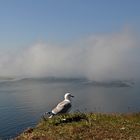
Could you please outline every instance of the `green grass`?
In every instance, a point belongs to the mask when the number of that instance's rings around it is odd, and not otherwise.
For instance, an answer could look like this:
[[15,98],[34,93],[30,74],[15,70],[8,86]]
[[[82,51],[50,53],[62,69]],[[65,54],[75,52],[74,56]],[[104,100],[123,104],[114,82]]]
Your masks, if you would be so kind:
[[73,114],[67,114],[56,116],[50,119],[42,119],[39,123],[35,128],[29,129],[24,132],[19,136],[15,139],[18,140],[39,140],[37,139],[46,140],[140,140],[140,113],[130,114],[97,114],[89,113],[85,114],[81,113],[77,113]]

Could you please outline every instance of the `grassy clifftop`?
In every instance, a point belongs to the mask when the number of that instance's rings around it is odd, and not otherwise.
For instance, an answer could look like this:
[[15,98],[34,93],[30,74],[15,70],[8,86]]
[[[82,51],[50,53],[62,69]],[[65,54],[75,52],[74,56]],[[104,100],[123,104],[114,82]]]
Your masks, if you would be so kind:
[[46,140],[97,140],[140,140],[140,113],[130,114],[125,115],[121,114],[96,114],[90,113],[86,114],[80,113],[77,113],[73,114],[68,114],[56,116],[51,119],[42,119],[36,127],[28,129],[15,139],[18,140],[39,140],[37,139]]

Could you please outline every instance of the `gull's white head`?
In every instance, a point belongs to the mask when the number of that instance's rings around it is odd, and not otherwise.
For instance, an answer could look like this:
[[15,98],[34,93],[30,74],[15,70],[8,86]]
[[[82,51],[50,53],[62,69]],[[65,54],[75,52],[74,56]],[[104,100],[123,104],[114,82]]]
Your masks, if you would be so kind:
[[72,97],[75,97],[70,94],[72,93],[67,93],[64,95],[64,99],[67,100],[71,100]]

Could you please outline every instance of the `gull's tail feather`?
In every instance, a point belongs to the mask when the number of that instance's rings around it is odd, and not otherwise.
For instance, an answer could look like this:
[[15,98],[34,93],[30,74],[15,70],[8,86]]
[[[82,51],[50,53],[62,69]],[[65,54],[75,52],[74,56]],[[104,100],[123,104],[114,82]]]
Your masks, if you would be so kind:
[[43,119],[50,118],[51,118],[55,115],[51,112],[45,112],[42,116]]
[[44,115],[51,114],[53,112],[45,112]]

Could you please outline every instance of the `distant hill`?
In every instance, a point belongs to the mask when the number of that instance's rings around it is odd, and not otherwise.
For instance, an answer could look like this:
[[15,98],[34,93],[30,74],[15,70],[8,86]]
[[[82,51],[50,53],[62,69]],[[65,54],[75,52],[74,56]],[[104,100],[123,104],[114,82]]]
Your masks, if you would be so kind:
[[6,80],[14,80],[15,78],[14,77],[10,77],[0,76],[0,79],[1,81]]

